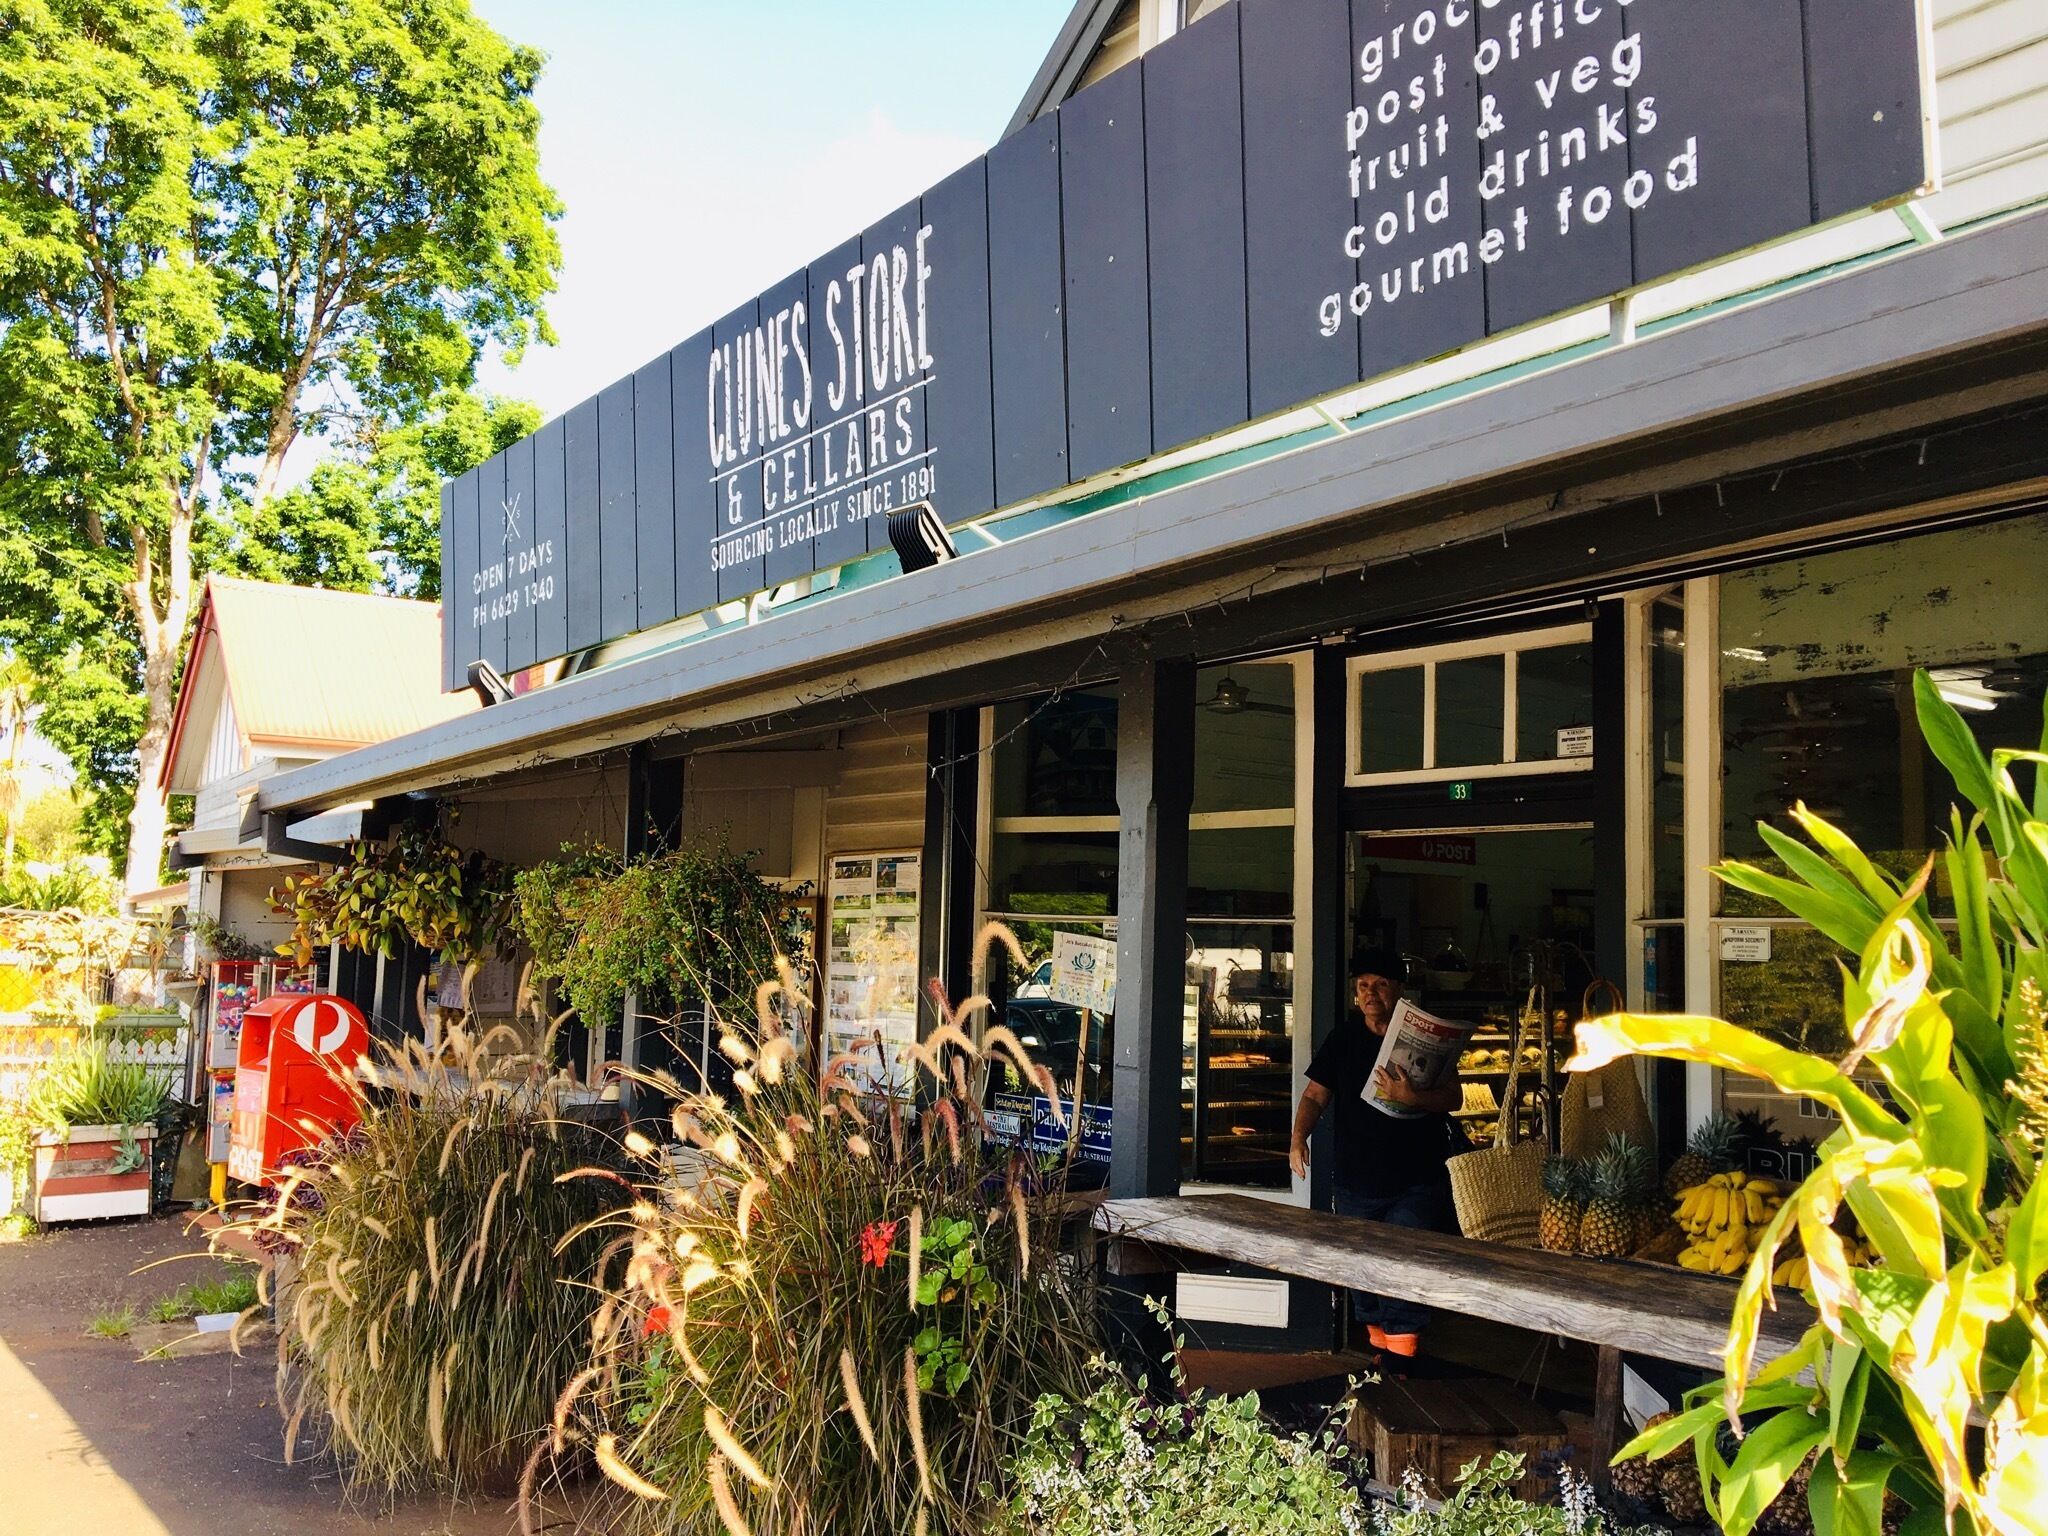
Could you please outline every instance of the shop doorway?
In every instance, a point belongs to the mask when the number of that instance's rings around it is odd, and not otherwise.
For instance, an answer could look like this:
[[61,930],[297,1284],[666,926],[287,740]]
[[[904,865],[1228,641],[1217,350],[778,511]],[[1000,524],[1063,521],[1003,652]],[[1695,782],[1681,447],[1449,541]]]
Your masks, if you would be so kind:
[[1391,949],[1404,957],[1406,995],[1433,1015],[1477,1026],[1461,1057],[1461,1127],[1475,1147],[1493,1138],[1511,1077],[1515,1078],[1522,1134],[1554,1140],[1561,1064],[1593,980],[1618,976],[1619,956],[1601,956],[1597,942],[1602,882],[1622,879],[1622,870],[1602,867],[1595,824],[1620,807],[1600,807],[1594,754],[1620,750],[1619,740],[1596,741],[1592,626],[1589,621],[1473,638],[1399,652],[1361,654],[1348,658],[1341,912],[1343,1007],[1349,1012],[1347,956],[1368,948]]
[[1561,1054],[1598,968],[1594,938],[1596,863],[1591,821],[1560,821],[1539,824],[1359,830],[1348,835],[1347,937],[1350,954],[1366,948],[1390,948],[1405,957],[1407,995],[1433,1015],[1477,1026],[1459,1063],[1465,1101],[1456,1114],[1473,1146],[1490,1143],[1512,1078],[1516,1082],[1523,1134],[1548,1136],[1553,1124]]

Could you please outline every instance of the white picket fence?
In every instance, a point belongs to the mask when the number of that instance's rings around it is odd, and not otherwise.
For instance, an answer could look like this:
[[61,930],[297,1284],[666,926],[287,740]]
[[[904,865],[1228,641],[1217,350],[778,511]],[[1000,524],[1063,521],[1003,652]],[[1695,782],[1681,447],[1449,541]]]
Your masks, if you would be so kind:
[[[72,1028],[27,1025],[12,1027],[0,1026],[0,1099],[24,1095],[48,1062],[91,1031]],[[117,1061],[138,1063],[158,1070],[168,1087],[181,1090],[190,1042],[189,1028],[181,1022],[168,1021],[164,1026],[150,1024],[145,1034],[133,1026],[107,1026],[98,1033],[108,1042],[110,1055]]]

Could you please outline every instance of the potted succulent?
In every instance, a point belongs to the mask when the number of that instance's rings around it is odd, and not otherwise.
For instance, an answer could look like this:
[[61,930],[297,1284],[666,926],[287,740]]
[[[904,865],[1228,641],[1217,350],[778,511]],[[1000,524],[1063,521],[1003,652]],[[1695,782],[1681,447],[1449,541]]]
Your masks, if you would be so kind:
[[147,1214],[152,1210],[151,1157],[157,1118],[168,1092],[160,1072],[138,1062],[120,1059],[107,1041],[90,1037],[51,1060],[34,1081],[25,1106],[34,1129],[34,1219],[39,1223]]

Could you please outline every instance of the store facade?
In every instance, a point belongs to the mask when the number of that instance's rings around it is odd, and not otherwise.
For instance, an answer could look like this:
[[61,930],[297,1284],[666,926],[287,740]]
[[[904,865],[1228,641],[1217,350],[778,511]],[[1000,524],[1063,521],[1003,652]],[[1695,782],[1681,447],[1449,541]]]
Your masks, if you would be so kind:
[[[823,1032],[912,1038],[931,1018],[920,983],[992,996],[1091,1111],[1089,1146],[1117,1195],[1232,1189],[1323,1208],[1328,1146],[1295,1177],[1286,1134],[1313,1050],[1340,1022],[1346,957],[1364,944],[1399,948],[1427,1007],[1477,1020],[1463,1121],[1491,1126],[1534,1001],[1533,1107],[1557,1090],[1558,1036],[1600,981],[1641,1007],[1716,1012],[1810,1042],[1837,1028],[1826,944],[1716,886],[1713,861],[1762,853],[1752,826],[1803,799],[1902,869],[1940,840],[1948,790],[1911,729],[1910,672],[1926,667],[1988,743],[2036,741],[2048,663],[2038,590],[2048,566],[2048,138],[2025,104],[2048,88],[2048,31],[2021,8],[1745,4],[1738,27],[1697,7],[1238,0],[1174,28],[917,201],[446,489],[444,684],[522,675],[537,685],[456,722],[271,780],[258,798],[280,827],[341,804],[546,796],[547,774],[620,785],[619,835],[693,836],[729,823],[817,896]],[[1675,1068],[1648,1084],[1664,1141],[1721,1104],[1765,1116],[1789,1165],[1822,1121]],[[1061,934],[1115,945],[1115,1009],[1082,1025],[1039,974]],[[975,938],[993,920],[1019,937],[1024,963]]]

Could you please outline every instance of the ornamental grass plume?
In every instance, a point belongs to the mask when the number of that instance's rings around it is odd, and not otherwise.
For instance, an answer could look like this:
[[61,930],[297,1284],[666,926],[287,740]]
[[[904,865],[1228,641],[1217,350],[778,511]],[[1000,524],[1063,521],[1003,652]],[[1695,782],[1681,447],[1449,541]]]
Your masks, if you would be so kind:
[[1060,1245],[1071,1226],[1062,1165],[992,1143],[980,1107],[990,1074],[1008,1068],[958,1028],[905,1053],[909,1083],[883,1069],[879,1041],[808,1070],[765,1001],[754,1029],[726,1029],[728,1058],[757,1064],[730,1098],[660,1085],[678,1100],[672,1123],[700,1169],[682,1188],[653,1157],[645,1162],[640,1203],[601,1224],[610,1235],[599,1281],[606,1298],[593,1357],[566,1420],[575,1434],[612,1437],[606,1471],[621,1490],[607,1528],[638,1536],[818,1532],[979,1532],[1006,1459],[1043,1392],[1080,1389],[1097,1342],[1088,1270]]
[[560,1086],[544,1052],[503,1051],[451,1029],[447,1053],[436,1055],[415,1042],[387,1048],[364,1075],[381,1087],[354,1084],[360,1123],[292,1167],[279,1194],[221,1230],[255,1233],[298,1277],[280,1294],[279,1404],[286,1421],[286,1460],[302,1449],[305,1425],[326,1424],[325,1444],[349,1485],[391,1495],[430,1487],[458,1493],[511,1492],[547,1448],[558,1394],[581,1363],[602,1298],[587,1283],[604,1240],[594,1222],[628,1196],[613,1180],[576,1175],[625,1167],[622,1152],[603,1134],[558,1119]]

